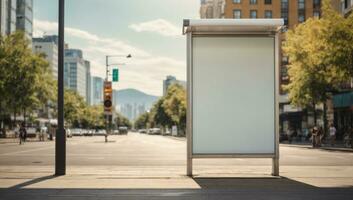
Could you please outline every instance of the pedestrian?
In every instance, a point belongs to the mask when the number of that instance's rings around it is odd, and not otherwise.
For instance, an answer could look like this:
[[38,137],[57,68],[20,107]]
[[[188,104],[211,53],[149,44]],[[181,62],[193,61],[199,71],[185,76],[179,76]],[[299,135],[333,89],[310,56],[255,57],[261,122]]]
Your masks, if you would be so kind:
[[27,133],[25,126],[25,123],[22,123],[20,128],[19,131],[20,145],[26,141]]
[[318,135],[317,137],[318,131],[318,129],[315,125],[312,129],[312,144],[313,148],[316,148],[317,146],[317,142],[318,140],[317,139]]
[[336,129],[332,123],[329,128],[330,140],[331,146],[334,146],[335,145],[336,133]]

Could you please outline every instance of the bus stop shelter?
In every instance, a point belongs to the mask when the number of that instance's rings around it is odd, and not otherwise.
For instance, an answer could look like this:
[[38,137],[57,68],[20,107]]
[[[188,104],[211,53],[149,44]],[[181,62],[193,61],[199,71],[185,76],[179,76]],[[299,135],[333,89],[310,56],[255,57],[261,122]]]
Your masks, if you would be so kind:
[[188,106],[187,117],[187,175],[192,176],[193,159],[212,158],[272,158],[272,175],[279,176],[279,131],[278,126],[279,120],[278,105],[280,46],[280,31],[283,24],[283,19],[199,19],[197,20],[184,20],[183,31],[187,38],[187,95]]

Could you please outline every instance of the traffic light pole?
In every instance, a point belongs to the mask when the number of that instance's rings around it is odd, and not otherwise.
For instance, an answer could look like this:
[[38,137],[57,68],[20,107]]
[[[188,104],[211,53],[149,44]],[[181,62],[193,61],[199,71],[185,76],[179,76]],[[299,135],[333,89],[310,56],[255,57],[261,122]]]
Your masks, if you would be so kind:
[[[109,80],[109,66],[114,65],[125,65],[124,63],[118,64],[109,64],[109,58],[112,57],[123,57],[130,58],[132,57],[131,54],[126,55],[128,56],[120,55],[106,55],[106,77],[105,82],[107,83]],[[113,117],[111,112],[111,115],[105,113],[105,125],[106,129],[105,142],[108,142],[108,136],[111,131],[112,127],[112,119]],[[104,95],[105,97],[105,94]]]
[[58,96],[57,100],[58,112],[58,127],[56,132],[55,147],[55,175],[60,176],[66,174],[66,136],[64,126],[64,18],[65,0],[59,0],[59,33],[58,56]]

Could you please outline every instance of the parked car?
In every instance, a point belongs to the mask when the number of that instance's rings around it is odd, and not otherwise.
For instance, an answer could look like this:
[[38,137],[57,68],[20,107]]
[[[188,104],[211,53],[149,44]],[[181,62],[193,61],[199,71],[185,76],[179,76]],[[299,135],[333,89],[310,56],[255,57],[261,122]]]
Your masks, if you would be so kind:
[[93,131],[89,129],[85,129],[83,135],[86,136],[93,136],[94,132]]
[[95,134],[95,135],[99,136],[103,136],[106,135],[106,130],[102,129],[100,129],[96,131]]
[[120,126],[122,127],[119,127],[119,134],[128,134],[128,128],[124,126]]
[[147,133],[147,130],[145,129],[139,129],[138,132],[141,133]]
[[72,135],[75,136],[82,136],[83,134],[81,129],[72,129],[71,132]]
[[150,129],[150,130],[148,134],[154,135],[158,135],[161,134],[161,129],[159,128],[154,128]]
[[113,134],[116,135],[120,134],[119,133],[119,130],[113,130]]
[[37,135],[39,135],[39,129],[34,127],[28,127],[26,128],[27,134],[27,138],[37,138]]

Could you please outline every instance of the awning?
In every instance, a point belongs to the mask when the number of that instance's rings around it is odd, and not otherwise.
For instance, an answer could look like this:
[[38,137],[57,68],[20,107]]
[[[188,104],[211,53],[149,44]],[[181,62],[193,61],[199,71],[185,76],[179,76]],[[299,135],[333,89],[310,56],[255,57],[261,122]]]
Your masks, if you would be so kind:
[[279,31],[284,24],[283,19],[186,19],[183,24],[184,30],[183,29],[184,34],[187,32],[207,32],[211,31],[214,32],[245,32],[275,32]]
[[333,96],[333,100],[334,108],[335,108],[352,107],[353,105],[353,92],[349,92],[349,93],[338,94]]

